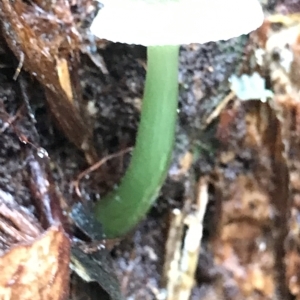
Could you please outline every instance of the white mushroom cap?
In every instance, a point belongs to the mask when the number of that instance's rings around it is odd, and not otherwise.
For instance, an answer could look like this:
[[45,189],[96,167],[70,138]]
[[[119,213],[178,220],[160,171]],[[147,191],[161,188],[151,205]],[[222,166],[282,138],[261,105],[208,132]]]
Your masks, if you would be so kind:
[[248,33],[261,25],[264,17],[261,6],[257,0],[104,0],[100,0],[104,5],[94,20],[90,29],[94,35],[100,38],[115,42],[131,44],[139,44],[147,46],[168,45],[177,45],[195,43],[205,43],[210,41],[225,40]]

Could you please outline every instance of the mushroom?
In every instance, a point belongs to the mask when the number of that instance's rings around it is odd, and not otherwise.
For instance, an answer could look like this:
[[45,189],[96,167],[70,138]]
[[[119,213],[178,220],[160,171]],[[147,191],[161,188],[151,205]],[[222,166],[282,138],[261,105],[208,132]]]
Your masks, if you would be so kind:
[[211,41],[224,40],[246,34],[260,26],[263,21],[263,12],[258,0],[102,0],[104,5],[92,23],[90,30],[97,37],[111,41],[129,44],[138,44],[147,46],[147,70],[140,122],[135,145],[130,164],[119,186],[96,204],[96,217],[103,225],[105,234],[109,238],[119,237],[131,230],[145,215],[157,197],[161,187],[167,175],[174,143],[178,98],[178,68],[179,46],[183,44],[198,43],[205,43]]

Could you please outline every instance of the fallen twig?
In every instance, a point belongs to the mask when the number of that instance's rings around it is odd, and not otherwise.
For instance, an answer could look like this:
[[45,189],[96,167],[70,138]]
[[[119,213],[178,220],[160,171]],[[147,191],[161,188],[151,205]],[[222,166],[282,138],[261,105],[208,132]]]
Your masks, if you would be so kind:
[[93,172],[99,168],[105,163],[109,160],[125,154],[129,152],[133,149],[133,147],[129,147],[116,153],[109,155],[103,158],[99,161],[85,170],[78,175],[76,180],[73,183],[75,191],[78,197],[82,197],[79,186],[81,179],[91,172]]

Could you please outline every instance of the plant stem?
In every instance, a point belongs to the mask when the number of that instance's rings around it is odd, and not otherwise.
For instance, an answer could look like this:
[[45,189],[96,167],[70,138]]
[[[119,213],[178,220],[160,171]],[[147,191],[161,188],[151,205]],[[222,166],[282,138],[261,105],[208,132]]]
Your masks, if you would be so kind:
[[172,153],[174,141],[177,111],[178,93],[178,60],[179,46],[150,46],[147,50],[148,61],[147,62],[147,70],[144,97],[142,105],[141,119],[137,135],[136,143],[131,160],[130,165],[118,188],[101,200],[96,205],[96,217],[103,225],[106,236],[110,238],[122,236],[132,229],[145,215],[153,203],[156,199],[167,174]]

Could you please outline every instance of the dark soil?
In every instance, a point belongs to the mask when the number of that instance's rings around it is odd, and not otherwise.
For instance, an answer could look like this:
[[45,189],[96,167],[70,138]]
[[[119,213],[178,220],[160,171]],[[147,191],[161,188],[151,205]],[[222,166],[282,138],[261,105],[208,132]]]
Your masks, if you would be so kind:
[[[191,175],[178,176],[178,157],[186,152],[202,145],[198,145],[203,136],[211,143],[213,127],[206,134],[201,130],[202,122],[215,106],[230,91],[226,79],[235,69],[242,56],[243,46],[247,41],[246,37],[225,42],[212,43],[202,46],[185,47],[181,49],[180,70],[180,103],[179,122],[176,147],[170,175],[159,199],[145,221],[141,223],[133,235],[124,239],[118,247],[113,250],[112,254],[116,262],[116,268],[119,278],[127,279],[128,283],[121,282],[126,295],[138,295],[136,299],[154,299],[151,289],[158,288],[163,260],[165,233],[169,208],[181,207],[185,193],[191,193],[192,188],[188,182]],[[0,188],[14,197],[19,204],[25,207],[38,216],[32,201],[28,183],[28,174],[26,167],[28,157],[35,155],[39,147],[46,149],[51,160],[51,170],[56,187],[61,191],[69,206],[76,201],[71,183],[81,171],[88,167],[82,153],[63,136],[48,109],[46,99],[40,84],[23,71],[16,82],[12,79],[16,63],[11,52],[3,45],[1,55],[2,67],[0,77],[1,82],[0,97],[3,106],[2,123],[1,146]],[[103,75],[87,56],[82,54],[79,74],[85,103],[93,103],[98,113],[92,116],[96,149],[100,157],[133,145],[139,118],[138,106],[142,97],[145,71],[141,62],[145,62],[145,48],[116,44],[111,44],[100,52],[104,59],[109,75]],[[85,201],[96,201],[114,183],[118,181],[123,171],[116,162],[112,162],[110,168],[106,168],[107,173],[99,171],[91,175],[89,179],[82,181],[81,190]],[[211,169],[209,161],[214,162],[210,152],[206,150],[205,157],[200,158],[205,164],[198,162],[198,172],[207,172]],[[18,115],[12,126],[5,127],[8,118]],[[22,143],[19,137],[24,135],[34,145]],[[150,248],[156,254],[157,260],[153,261],[149,255]],[[28,108],[23,96],[24,91],[29,99]],[[22,91],[21,81],[26,82],[26,90]],[[30,109],[34,115],[35,123],[30,119]]]
[[[245,36],[228,41],[203,45],[192,45],[181,48],[179,81],[180,87],[179,112],[176,145],[168,179],[159,198],[145,220],[138,226],[134,232],[123,239],[111,252],[123,294],[129,299],[156,299],[161,286],[161,276],[164,259],[165,243],[170,211],[174,208],[181,208],[187,195],[194,197],[194,183],[200,175],[211,174],[216,166],[216,155],[221,143],[217,136],[218,122],[214,122],[206,128],[205,121],[213,110],[230,92],[228,77],[233,73],[237,73],[242,69],[249,38]],[[17,60],[2,38],[0,47],[0,189],[11,195],[19,205],[25,208],[40,220],[40,214],[36,207],[30,187],[30,174],[27,161],[36,156],[40,148],[46,149],[51,160],[48,171],[53,178],[53,184],[62,194],[66,206],[70,207],[78,201],[91,202],[97,201],[119,181],[129,160],[129,155],[110,161],[98,171],[81,181],[82,200],[77,197],[72,184],[80,172],[88,167],[84,154],[72,143],[65,136],[50,113],[43,87],[34,77],[22,70],[16,82],[13,78],[17,64]],[[144,47],[118,44],[108,44],[99,50],[109,74],[103,74],[86,53],[80,55],[79,75],[83,98],[82,107],[93,107],[88,111],[94,134],[94,144],[99,158],[134,145],[144,84],[145,72],[146,52]],[[215,225],[212,220],[216,209],[214,199],[215,191],[212,186],[212,197],[205,220],[205,232],[202,259],[199,263],[198,278],[199,289],[195,289],[193,299],[200,299],[201,295],[208,295],[202,291],[209,289],[210,282],[215,282],[221,276],[215,268],[208,244],[210,237],[214,235]],[[247,170],[247,161],[251,153],[244,153],[244,157],[237,158],[232,165],[226,166],[224,183],[231,175]],[[185,172],[181,172],[179,160],[188,150],[194,154],[194,164]],[[227,290],[227,297],[217,299],[238,299],[230,296],[234,291]],[[275,1],[269,1],[268,9],[273,8]],[[0,245],[4,251],[8,245]],[[238,135],[233,138],[238,141]]]

